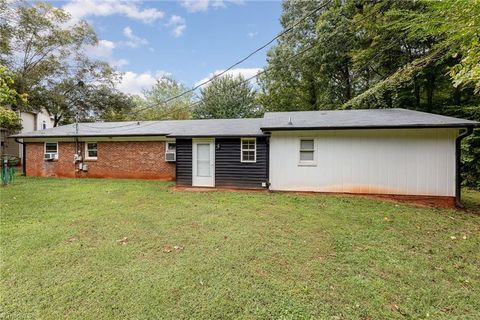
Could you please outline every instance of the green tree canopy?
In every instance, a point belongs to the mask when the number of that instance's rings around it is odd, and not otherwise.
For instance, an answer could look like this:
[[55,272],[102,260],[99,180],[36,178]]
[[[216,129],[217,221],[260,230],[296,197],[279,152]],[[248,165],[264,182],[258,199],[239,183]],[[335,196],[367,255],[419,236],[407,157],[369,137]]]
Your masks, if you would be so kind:
[[200,101],[194,110],[194,114],[195,118],[204,119],[246,118],[259,116],[263,113],[257,102],[256,93],[252,86],[247,82],[243,76],[224,75],[216,78],[200,91]]
[[[420,110],[478,120],[480,105],[480,48],[479,44],[480,16],[479,1],[465,0],[432,1],[428,0],[406,0],[402,1],[380,0],[373,1],[365,0],[300,1],[286,0],[283,4],[281,23],[284,30],[297,23],[301,17],[306,17],[292,31],[286,32],[268,52],[266,72],[262,76],[260,101],[267,110],[279,111],[351,108],[389,108],[396,107]],[[465,140],[464,153],[466,183],[473,187],[479,184],[471,177],[478,176],[480,159],[478,152],[479,133],[476,129],[474,136]]]
[[[123,107],[127,112],[131,105],[131,99],[115,90],[115,85],[120,79],[120,75],[105,62],[89,58],[86,53],[91,46],[95,46],[98,42],[94,31],[86,21],[74,22],[66,11],[43,2],[28,3],[23,1],[11,2],[0,0],[0,7],[5,9],[0,12],[0,34],[2,38],[0,45],[0,63],[4,64],[13,72],[14,88],[19,94],[29,94],[29,104],[12,103],[12,109],[24,111],[38,111],[44,107],[55,119],[55,125],[73,120],[74,114],[79,114],[82,120],[91,120],[93,116],[106,114],[119,113]],[[102,93],[95,97],[94,92]],[[81,82],[83,86],[76,86]]]
[[188,90],[188,88],[171,77],[167,76],[162,76],[151,89],[144,91],[143,97],[138,96],[134,98],[136,106],[131,115],[130,114],[130,119],[135,120],[167,120],[165,119],[176,120],[187,119],[191,118],[191,105],[193,102],[193,93],[188,93],[180,97],[167,102],[164,102]]

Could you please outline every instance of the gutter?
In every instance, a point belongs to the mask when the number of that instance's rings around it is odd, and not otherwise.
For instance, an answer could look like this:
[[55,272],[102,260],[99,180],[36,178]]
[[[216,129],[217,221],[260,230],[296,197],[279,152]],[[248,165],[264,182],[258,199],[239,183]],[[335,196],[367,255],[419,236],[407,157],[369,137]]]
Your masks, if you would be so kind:
[[472,134],[473,133],[473,129],[472,127],[468,127],[465,131],[458,136],[455,141],[456,169],[455,167],[456,174],[455,203],[457,208],[463,208],[463,205],[461,203],[461,181],[462,183],[461,176],[461,143],[464,138]]
[[22,150],[23,148],[22,155],[23,153],[22,162],[22,175],[26,176],[26,148],[25,143],[22,142],[18,140],[18,138],[13,139],[18,143],[22,145]]
[[473,127],[478,123],[460,123],[458,124],[435,124],[437,125],[423,124],[401,125],[396,126],[388,125],[377,125],[355,126],[330,126],[308,127],[292,127],[294,126],[286,127],[263,127],[259,128],[264,132],[279,131],[297,131],[320,130],[352,130],[359,129],[357,130],[366,129],[411,129],[420,128],[418,129],[427,128],[460,128]]

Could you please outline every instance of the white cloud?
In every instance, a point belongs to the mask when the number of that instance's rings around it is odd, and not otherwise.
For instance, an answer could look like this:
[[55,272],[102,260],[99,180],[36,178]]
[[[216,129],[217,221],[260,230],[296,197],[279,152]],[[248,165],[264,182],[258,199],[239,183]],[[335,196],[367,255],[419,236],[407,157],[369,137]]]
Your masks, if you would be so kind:
[[258,32],[250,32],[246,34],[248,35],[247,36],[251,38],[257,36],[258,34]]
[[148,23],[153,22],[164,17],[165,13],[154,8],[150,8],[142,9],[138,6],[138,2],[132,2],[112,0],[73,0],[62,7],[71,14],[74,20],[78,20],[86,18],[90,16],[100,16],[123,15],[133,19]]
[[121,44],[134,48],[139,47],[139,46],[148,44],[148,42],[146,39],[142,38],[139,37],[134,34],[132,29],[128,26],[123,29],[123,33],[124,35],[127,39],[127,41],[125,41],[121,42]]
[[170,75],[170,73],[163,71],[158,71],[154,73],[148,71],[143,73],[137,73],[130,71],[126,71],[123,75],[121,82],[116,86],[119,90],[125,93],[132,94],[142,94],[143,91],[153,86],[159,78],[166,75]]
[[207,11],[209,7],[219,8],[223,8],[226,7],[226,3],[228,2],[236,4],[243,4],[246,2],[243,0],[190,0],[181,0],[180,3],[189,12]]
[[172,28],[172,34],[175,38],[179,37],[183,34],[186,29],[186,25],[185,20],[182,16],[172,15],[166,25],[167,26]]
[[113,50],[116,46],[114,42],[106,40],[99,40],[97,45],[95,46],[87,46],[86,49],[87,55],[88,55],[95,58],[108,58],[112,56],[113,52]]
[[99,40],[97,46],[86,46],[86,54],[90,57],[96,59],[103,60],[109,63],[113,67],[120,67],[124,66],[128,64],[128,60],[124,59],[117,59],[119,60],[113,58],[113,51],[116,47],[116,44],[114,42],[107,40]]
[[210,0],[181,0],[181,5],[185,8],[190,12],[205,11],[207,10],[210,4]]
[[129,63],[127,59],[122,59],[114,60],[116,59],[112,59],[108,61],[111,66],[116,68],[118,67],[122,67],[128,65]]
[[[225,75],[231,75],[235,76],[237,75],[241,75],[245,78],[249,78],[255,75],[260,71],[263,70],[260,68],[235,68],[237,69],[233,69],[226,72]],[[216,75],[217,75],[225,70],[218,70],[212,73],[211,73],[206,77],[200,80],[195,83],[195,86],[199,85],[204,82],[207,81]],[[209,84],[207,84],[203,86],[207,86]]]

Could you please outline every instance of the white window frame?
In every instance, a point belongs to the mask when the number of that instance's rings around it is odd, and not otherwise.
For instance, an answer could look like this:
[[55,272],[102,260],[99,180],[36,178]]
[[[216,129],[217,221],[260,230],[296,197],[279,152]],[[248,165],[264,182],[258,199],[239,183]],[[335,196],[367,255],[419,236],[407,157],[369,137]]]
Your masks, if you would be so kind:
[[[57,151],[55,152],[56,156],[55,159],[58,159],[59,155],[59,147],[58,142],[50,142],[46,141],[48,142],[44,142],[44,154],[46,154],[47,153],[46,146],[48,144],[56,144],[56,147]],[[43,159],[46,161],[47,161],[47,159]],[[54,152],[50,152],[48,153],[53,153]]]
[[[317,164],[316,140],[312,137],[301,137],[298,141],[298,153],[297,151],[298,157],[298,165],[301,166],[316,166]],[[301,152],[303,151],[309,151],[313,152],[313,160],[301,160]],[[301,146],[301,142],[306,140],[310,140],[313,141],[313,149],[302,149]]]
[[43,121],[42,122],[42,130],[43,130],[47,129],[47,125],[45,120]]
[[[254,137],[252,138],[241,138],[241,146],[240,155],[240,159],[242,163],[256,163],[257,147],[256,138]],[[253,151],[254,153],[254,160],[244,160],[243,157],[243,152],[246,151]],[[246,141],[253,141],[254,143],[254,149],[244,149],[243,146],[243,142]]]
[[[87,141],[89,142],[85,142],[85,160],[97,160],[98,158],[98,143],[93,141]],[[96,144],[97,146],[97,157],[90,157],[88,151],[89,151],[88,146],[88,144]]]
[[165,145],[165,161],[167,161],[166,155],[167,155],[168,152],[169,154],[169,145],[171,144],[175,144],[175,148],[173,152],[175,155],[175,162],[176,160],[176,141],[167,141]]

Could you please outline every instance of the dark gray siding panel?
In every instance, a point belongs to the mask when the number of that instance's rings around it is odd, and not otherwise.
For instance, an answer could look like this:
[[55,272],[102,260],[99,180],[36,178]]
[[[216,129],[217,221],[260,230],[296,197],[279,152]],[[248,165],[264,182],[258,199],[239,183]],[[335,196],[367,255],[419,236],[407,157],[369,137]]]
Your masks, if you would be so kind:
[[192,184],[192,139],[176,139],[176,179],[178,185],[182,185],[191,186]]
[[241,163],[240,152],[241,148],[240,144],[241,138],[216,138],[215,142],[216,146],[215,155],[215,185],[218,187],[229,187],[252,188],[262,188],[262,182],[268,182],[268,141],[266,137],[257,137],[257,148],[256,163]]

